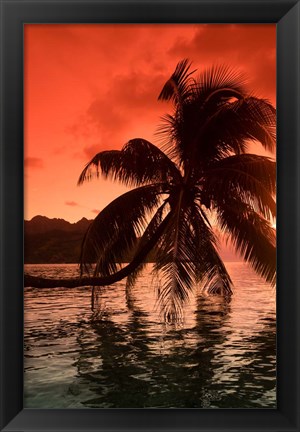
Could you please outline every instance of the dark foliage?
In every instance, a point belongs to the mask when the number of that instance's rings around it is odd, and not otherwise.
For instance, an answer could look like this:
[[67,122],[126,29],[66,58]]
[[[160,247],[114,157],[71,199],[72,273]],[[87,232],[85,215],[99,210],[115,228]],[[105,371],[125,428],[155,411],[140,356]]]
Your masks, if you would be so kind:
[[135,188],[111,203],[99,214],[88,229],[82,245],[81,264],[82,272],[91,269],[90,263],[95,260],[94,277],[108,277],[121,270],[117,264],[121,256],[132,250],[137,238],[141,240],[132,260],[127,287],[133,284],[137,275],[143,268],[143,260],[153,249],[157,248],[154,270],[160,273],[162,284],[159,297],[160,303],[168,319],[179,315],[193,287],[198,284],[212,292],[222,291],[224,295],[232,294],[232,281],[218,253],[218,240],[212,225],[217,224],[220,230],[231,239],[236,249],[253,268],[270,283],[274,284],[276,267],[275,252],[275,232],[270,222],[275,216],[275,187],[276,171],[275,162],[269,158],[247,153],[250,142],[259,142],[266,150],[275,151],[276,111],[267,100],[254,97],[247,92],[244,77],[227,67],[214,67],[195,77],[188,60],[183,60],[177,66],[174,73],[164,86],[159,96],[160,100],[171,101],[173,105],[172,113],[165,116],[158,132],[161,144],[160,149],[142,138],[131,139],[120,151],[105,151],[98,154],[87,164],[79,179],[79,184],[101,175]]

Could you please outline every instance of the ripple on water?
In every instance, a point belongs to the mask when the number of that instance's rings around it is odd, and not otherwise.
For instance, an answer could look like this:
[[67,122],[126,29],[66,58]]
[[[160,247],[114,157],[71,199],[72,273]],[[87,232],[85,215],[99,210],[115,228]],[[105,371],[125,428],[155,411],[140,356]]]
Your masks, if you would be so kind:
[[[138,282],[127,299],[123,282],[96,290],[96,310],[91,311],[91,287],[68,289],[25,289],[24,380],[25,388],[24,401],[25,407],[46,408],[174,407],[179,408],[276,408],[276,371],[275,340],[276,332],[275,291],[260,279],[242,263],[228,263],[229,271],[235,284],[235,294],[230,303],[225,303],[218,297],[204,297],[198,293],[185,308],[184,321],[175,326],[163,324],[155,303],[155,287],[157,283],[150,275],[149,270]],[[77,265],[26,265],[27,272],[48,277],[71,277],[77,275]]]

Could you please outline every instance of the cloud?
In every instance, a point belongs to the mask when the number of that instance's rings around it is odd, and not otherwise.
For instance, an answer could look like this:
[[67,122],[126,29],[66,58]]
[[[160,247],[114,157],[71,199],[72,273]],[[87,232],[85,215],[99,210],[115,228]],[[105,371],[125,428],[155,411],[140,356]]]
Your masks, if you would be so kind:
[[92,213],[99,214],[100,210],[96,209],[91,210]]
[[65,201],[65,205],[73,207],[79,206],[79,204],[77,202],[73,201]]
[[276,77],[276,26],[271,24],[263,25],[258,24],[240,25],[216,25],[210,24],[203,25],[195,32],[194,37],[190,40],[186,40],[179,36],[168,52],[170,55],[189,58],[195,65],[200,66],[199,69],[205,68],[213,64],[227,64],[245,71],[250,81],[249,85],[259,96],[274,97],[274,93]]
[[39,158],[35,157],[26,157],[24,161],[24,165],[26,169],[27,168],[41,169],[44,167],[43,160]]
[[[86,101],[86,105],[70,127],[67,132],[80,141],[80,152],[75,156],[91,158],[99,151],[121,148],[130,139],[141,136],[158,144],[157,138],[153,135],[162,115],[170,110],[170,105],[156,101],[164,84],[174,69],[178,61],[187,57],[192,61],[194,66],[200,70],[216,63],[227,64],[244,72],[249,79],[249,90],[259,97],[265,97],[275,103],[275,90],[276,72],[275,66],[276,46],[276,25],[219,25],[209,24],[186,27],[180,32],[180,27],[175,31],[170,27],[164,26],[164,41],[151,27],[137,28],[139,36],[138,47],[130,31],[127,36],[130,40],[130,47],[124,51],[122,59],[118,62],[115,68],[106,69],[101,62],[99,85],[93,88],[90,99]],[[105,39],[115,41],[115,36],[108,32]],[[127,33],[124,27],[124,38]],[[148,44],[151,36],[151,46]]]
[[158,123],[160,115],[166,110],[166,105],[158,103],[157,99],[166,78],[160,71],[152,73],[134,72],[130,70],[125,74],[114,75],[111,80],[105,91],[96,95],[87,107],[85,112],[80,115],[74,124],[67,129],[67,132],[77,139],[94,140],[96,136],[98,141],[97,145],[88,143],[84,149],[84,153],[89,157],[93,156],[98,152],[104,149],[113,149],[120,148],[130,139],[134,137],[130,131],[134,131],[138,126],[144,123],[153,124]]
[[125,74],[117,75],[111,79],[110,86],[106,92],[96,97],[89,106],[87,113],[91,120],[98,124],[102,127],[106,125],[117,128],[126,126],[129,117],[136,121],[136,115],[140,115],[143,113],[149,113],[149,110],[156,110],[158,104],[157,99],[165,78],[161,72],[157,73],[152,71],[147,73],[143,72],[135,72],[130,70]]
[[[158,102],[157,98],[165,82],[170,76],[179,60],[187,57],[193,62],[193,66],[200,71],[214,64],[226,64],[240,70],[249,78],[249,90],[259,97],[265,97],[275,104],[275,92],[276,70],[275,66],[276,50],[276,26],[271,24],[266,25],[198,24],[189,26],[136,27],[128,26],[109,26],[105,28],[100,26],[97,30],[86,33],[86,28],[74,30],[74,39],[81,44],[79,34],[86,35],[85,48],[89,50],[89,67],[84,67],[86,78],[85,83],[92,83],[74,119],[64,130],[75,144],[66,147],[68,152],[70,147],[73,152],[73,159],[79,159],[86,162],[102,150],[121,149],[128,140],[141,136],[160,146],[159,136],[154,134],[163,114],[170,111],[170,104]],[[110,52],[113,45],[118,51],[119,58]],[[76,69],[78,77],[82,71],[82,60]],[[92,55],[95,49],[98,55]]]

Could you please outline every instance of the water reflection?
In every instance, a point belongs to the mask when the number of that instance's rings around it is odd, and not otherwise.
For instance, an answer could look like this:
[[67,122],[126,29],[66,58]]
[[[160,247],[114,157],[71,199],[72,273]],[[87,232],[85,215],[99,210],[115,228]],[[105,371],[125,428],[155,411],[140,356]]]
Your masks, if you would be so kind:
[[[108,314],[101,315],[101,319],[93,317],[90,322],[95,336],[90,344],[86,343],[85,334],[77,339],[80,350],[77,364],[78,376],[83,380],[80,386],[87,386],[95,394],[82,402],[87,407],[175,407],[179,408],[206,407],[232,408],[237,407],[257,407],[259,402],[268,391],[272,391],[274,387],[274,372],[275,362],[268,364],[268,358],[274,359],[275,339],[269,336],[275,334],[274,321],[267,320],[259,334],[243,342],[249,347],[247,351],[241,351],[239,346],[229,345],[231,335],[230,331],[224,332],[224,328],[228,328],[230,305],[219,298],[208,299],[199,296],[195,327],[191,329],[180,328],[164,329],[161,335],[150,335],[148,326],[145,321],[147,314],[137,311],[132,312],[127,326],[116,325]],[[269,406],[270,401],[265,400],[265,406]]]
[[[97,408],[101,407],[216,408],[239,408],[276,407],[275,390],[275,338],[276,332],[274,302],[265,299],[261,289],[261,282],[254,279],[250,298],[246,289],[230,303],[225,302],[220,296],[206,297],[199,293],[186,309],[184,323],[167,325],[160,321],[147,280],[142,281],[136,291],[131,292],[134,300],[129,310],[126,305],[125,285],[120,284],[117,290],[102,288],[95,293],[91,309],[91,296],[83,289],[51,292],[28,289],[25,293],[25,341],[27,349],[25,353],[25,407],[68,407]],[[252,305],[253,291],[257,292],[255,301]]]

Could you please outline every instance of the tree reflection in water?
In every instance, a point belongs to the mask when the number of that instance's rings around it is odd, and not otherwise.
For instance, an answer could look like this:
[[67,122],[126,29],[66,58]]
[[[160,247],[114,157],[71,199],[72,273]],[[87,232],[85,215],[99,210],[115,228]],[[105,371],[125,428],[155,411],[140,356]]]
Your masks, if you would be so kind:
[[[81,388],[89,388],[90,392],[81,403],[88,408],[97,407],[134,408],[150,407],[167,408],[240,408],[275,407],[275,321],[271,318],[257,324],[258,332],[244,340],[241,349],[229,323],[231,310],[231,303],[226,303],[222,297],[210,297],[198,296],[194,327],[190,328],[161,324],[160,331],[154,332],[147,313],[132,305],[129,318],[118,324],[107,310],[94,310],[87,328],[80,331],[77,340],[80,347],[78,359],[76,363]],[[85,332],[89,333],[88,340]]]

